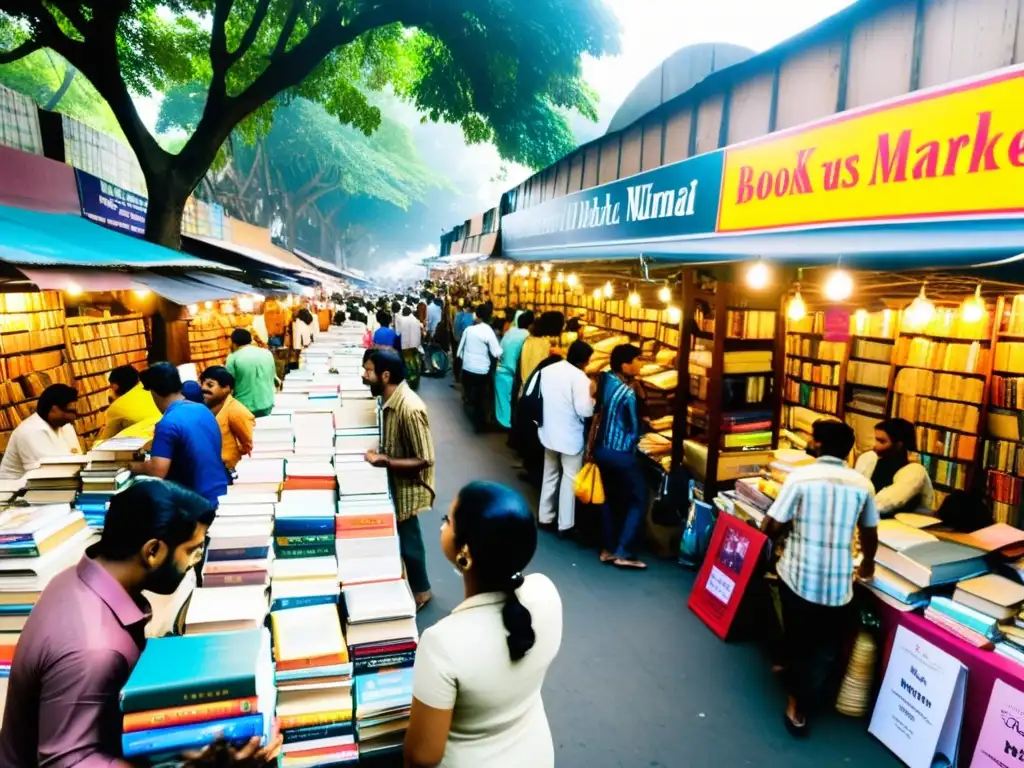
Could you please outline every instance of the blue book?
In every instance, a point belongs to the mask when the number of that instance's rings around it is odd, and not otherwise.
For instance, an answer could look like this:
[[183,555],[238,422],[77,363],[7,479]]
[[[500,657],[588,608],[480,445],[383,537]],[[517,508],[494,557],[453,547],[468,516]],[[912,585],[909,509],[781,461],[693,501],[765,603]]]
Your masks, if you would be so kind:
[[335,533],[335,516],[325,517],[302,517],[276,518],[274,525],[274,537],[312,535],[324,533]]
[[368,714],[377,713],[396,708],[411,706],[413,686],[413,668],[406,668],[355,677],[355,689],[356,711]]
[[263,737],[265,720],[263,715],[255,714],[245,716],[202,723],[141,731],[122,734],[122,748],[124,756],[128,758],[145,755],[175,753],[205,747],[221,737],[233,745],[243,744],[255,736]]
[[353,663],[342,664],[320,667],[312,667],[293,670],[276,671],[276,681],[281,682],[299,680],[313,680],[322,678],[351,676],[353,671]]
[[273,601],[271,608],[272,611],[317,605],[336,603],[338,602],[339,595],[335,593],[334,594],[316,595],[310,595],[278,598]]
[[21,616],[25,616],[29,615],[34,606],[33,604],[10,604],[8,605],[0,605],[0,616],[6,615]]
[[267,693],[268,681],[260,678],[269,675],[269,692],[274,693],[269,631],[263,629],[246,630],[150,639],[120,695],[122,713],[131,713],[198,703],[205,703],[257,696]]
[[930,605],[945,616],[986,637],[991,640],[1001,639],[1002,635],[998,628],[997,620],[963,604],[946,597],[936,596],[931,599]]
[[207,561],[213,561],[244,560],[257,560],[266,558],[269,555],[270,545],[263,547],[246,547],[230,549],[216,549],[208,548],[207,553]]

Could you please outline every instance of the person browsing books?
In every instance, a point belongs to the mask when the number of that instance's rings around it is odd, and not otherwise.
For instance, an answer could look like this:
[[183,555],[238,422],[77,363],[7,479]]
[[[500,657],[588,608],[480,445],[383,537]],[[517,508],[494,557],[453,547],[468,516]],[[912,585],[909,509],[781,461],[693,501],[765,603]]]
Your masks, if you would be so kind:
[[858,530],[863,557],[858,574],[867,580],[873,576],[879,517],[870,480],[844,463],[855,443],[854,431],[847,424],[829,419],[815,421],[807,451],[818,458],[815,463],[798,467],[789,474],[777,498],[765,518],[762,529],[774,543],[786,538],[777,568],[786,654],[785,672],[788,700],[783,722],[794,737],[807,734],[807,713],[817,701],[842,648],[852,617],[849,606],[853,597],[853,539]]
[[870,480],[875,490],[875,504],[881,517],[890,517],[898,513],[920,510],[929,514],[935,497],[931,481],[925,466],[911,459],[909,453],[917,451],[915,426],[903,418],[894,418],[877,423],[875,427],[875,444],[873,450],[862,454],[856,462],[855,469]]
[[251,453],[256,419],[253,415],[242,403],[232,396],[235,383],[234,377],[223,366],[210,366],[202,373],[201,380],[204,402],[215,416],[221,433],[222,443],[221,454],[225,467],[232,472],[242,457]]
[[467,411],[476,432],[482,432],[486,426],[486,399],[492,359],[499,360],[503,354],[503,350],[491,325],[492,309],[488,304],[482,304],[476,308],[476,322],[463,332],[457,352],[457,356],[461,362],[461,377]]
[[250,331],[237,327],[231,334],[232,352],[228,357],[225,366],[227,370],[235,379],[235,387],[232,395],[257,418],[269,415],[273,407],[276,388],[278,380],[274,355],[270,350],[255,346]]
[[414,669],[412,710],[403,750],[407,768],[551,768],[555,763],[554,745],[541,694],[545,676],[561,645],[563,626],[562,602],[554,584],[544,574],[523,575],[537,548],[537,529],[531,508],[519,493],[498,483],[473,482],[460,490],[444,520],[440,534],[442,551],[463,577],[465,599],[450,615],[424,631],[418,645]]
[[38,467],[42,459],[49,456],[64,456],[81,453],[82,449],[73,425],[78,415],[76,405],[78,394],[74,388],[64,384],[52,384],[43,391],[36,404],[35,412],[16,427],[11,435],[0,466],[0,479],[11,480],[20,478],[29,470]]
[[415,597],[418,610],[431,600],[431,589],[426,566],[426,554],[418,514],[432,507],[435,496],[435,457],[426,404],[405,382],[405,366],[401,358],[392,350],[369,350],[364,358],[362,379],[374,396],[382,399],[382,435],[380,451],[367,451],[364,459],[373,466],[386,468],[398,521],[397,525],[400,548],[410,587]]
[[222,447],[221,431],[216,418],[205,405],[186,400],[182,393],[182,383],[178,370],[170,363],[160,361],[141,373],[141,382],[150,393],[163,416],[156,425],[149,460],[132,464],[133,474],[173,480],[203,496],[216,507],[219,498],[226,494],[228,475],[221,457]]
[[105,411],[105,424],[97,439],[98,442],[112,438],[126,429],[144,421],[157,421],[161,414],[157,408],[150,393],[141,385],[138,372],[133,366],[125,365],[114,369],[109,375],[108,380],[113,401]]
[[[100,541],[88,549],[77,565],[60,573],[44,588],[20,636],[11,670],[0,740],[0,764],[7,768],[32,768],[39,766],[90,768],[130,768],[121,758],[122,717],[118,695],[137,663],[145,645],[144,628],[151,612],[142,592],[170,596],[202,556],[207,529],[216,515],[211,503],[175,483],[146,479],[137,482],[112,498]],[[238,752],[219,744],[184,762],[189,767],[226,763],[236,766],[263,765],[275,758],[282,741],[276,733],[263,749],[256,738]]]

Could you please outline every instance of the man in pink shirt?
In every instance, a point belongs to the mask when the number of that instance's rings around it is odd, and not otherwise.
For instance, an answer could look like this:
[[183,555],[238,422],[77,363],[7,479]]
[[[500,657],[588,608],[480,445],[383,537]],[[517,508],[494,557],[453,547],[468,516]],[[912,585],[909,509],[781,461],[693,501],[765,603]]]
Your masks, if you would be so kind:
[[[58,574],[42,593],[20,636],[12,665],[0,741],[0,764],[5,768],[105,768],[131,765],[121,759],[122,720],[118,696],[143,651],[149,607],[141,593],[172,594],[187,573],[202,557],[206,533],[215,513],[212,503],[177,484],[155,479],[142,479],[112,499],[101,541],[89,549],[77,565]],[[278,736],[261,750],[257,739],[236,753],[219,744],[185,762],[189,767],[209,764],[226,750],[234,764],[261,765],[273,757],[281,744]]]

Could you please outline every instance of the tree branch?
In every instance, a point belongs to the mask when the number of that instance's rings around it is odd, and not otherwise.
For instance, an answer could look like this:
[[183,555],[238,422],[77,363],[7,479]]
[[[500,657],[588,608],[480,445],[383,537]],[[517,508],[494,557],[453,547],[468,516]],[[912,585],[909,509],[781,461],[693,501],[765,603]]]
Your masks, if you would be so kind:
[[50,0],[51,4],[66,18],[84,38],[89,30],[89,24],[77,3],[69,2],[66,0]]
[[260,29],[267,16],[270,4],[270,0],[259,0],[251,21],[239,44],[238,48],[227,56],[227,68],[229,68],[247,53],[257,38]]
[[8,64],[19,60],[44,47],[36,40],[32,39],[22,43],[9,51],[0,51],[0,64]]
[[276,59],[285,52],[289,40],[294,31],[298,19],[300,7],[296,0],[291,0],[288,15],[286,19],[274,48],[270,56],[271,61]]

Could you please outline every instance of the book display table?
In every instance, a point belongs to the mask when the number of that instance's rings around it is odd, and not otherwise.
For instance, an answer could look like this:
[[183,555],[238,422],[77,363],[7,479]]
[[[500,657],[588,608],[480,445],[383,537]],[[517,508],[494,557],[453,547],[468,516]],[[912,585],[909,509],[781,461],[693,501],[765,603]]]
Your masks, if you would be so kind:
[[915,612],[902,612],[884,603],[865,589],[858,590],[867,597],[880,619],[882,636],[881,670],[885,670],[897,628],[902,626],[958,659],[967,669],[965,705],[959,750],[960,765],[969,765],[982,727],[991,693],[996,680],[1002,680],[1015,689],[1024,690],[1024,667],[994,652],[973,647]]

